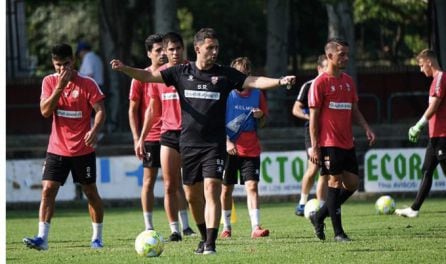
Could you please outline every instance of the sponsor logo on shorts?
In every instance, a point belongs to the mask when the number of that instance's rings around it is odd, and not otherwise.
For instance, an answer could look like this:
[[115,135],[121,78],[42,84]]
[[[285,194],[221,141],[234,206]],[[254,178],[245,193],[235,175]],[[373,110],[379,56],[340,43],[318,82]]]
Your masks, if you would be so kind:
[[344,102],[331,102],[329,103],[329,107],[330,109],[341,110],[351,110],[352,106],[352,103]]
[[185,91],[185,97],[188,98],[204,99],[211,100],[219,100],[220,98],[220,93],[218,92],[204,91],[186,90]]
[[74,119],[78,119],[82,118],[82,111],[74,111],[64,110],[58,109],[56,113],[57,116],[62,117]]
[[327,170],[331,169],[330,168],[330,160],[329,156],[325,156],[324,159],[324,165]]
[[217,169],[217,173],[223,173],[224,167],[224,160],[222,159],[216,159]]
[[88,166],[86,168],[86,178],[91,178],[91,168],[92,167]]

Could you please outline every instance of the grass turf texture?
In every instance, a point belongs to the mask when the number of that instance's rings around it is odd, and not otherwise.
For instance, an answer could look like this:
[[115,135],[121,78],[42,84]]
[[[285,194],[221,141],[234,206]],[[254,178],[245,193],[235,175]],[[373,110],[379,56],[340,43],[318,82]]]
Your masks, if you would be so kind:
[[[104,226],[104,250],[93,250],[89,248],[91,233],[91,224],[86,208],[81,210],[56,209],[49,237],[49,250],[44,252],[28,249],[21,243],[24,236],[34,236],[37,232],[37,210],[11,210],[7,212],[6,263],[92,263],[96,264],[105,263],[395,263],[445,263],[446,257],[446,198],[431,198],[426,201],[418,218],[409,219],[391,215],[375,215],[374,201],[349,201],[343,207],[343,222],[346,232],[353,241],[349,243],[333,243],[333,230],[329,219],[325,220],[327,240],[323,243],[315,238],[311,224],[306,218],[294,216],[294,203],[264,203],[261,209],[261,219],[264,227],[270,229],[270,237],[252,240],[250,236],[250,223],[245,203],[236,203],[238,221],[233,225],[232,238],[225,240],[217,239],[217,255],[205,256],[192,254],[199,241],[199,237],[185,237],[182,242],[166,243],[164,252],[158,258],[143,258],[137,255],[134,249],[134,240],[143,228],[143,217],[139,208],[106,208]],[[170,233],[163,208],[157,207],[154,213],[155,227],[166,239]],[[410,204],[409,200],[396,200],[398,208]],[[196,225],[192,224],[193,229],[198,232]]]

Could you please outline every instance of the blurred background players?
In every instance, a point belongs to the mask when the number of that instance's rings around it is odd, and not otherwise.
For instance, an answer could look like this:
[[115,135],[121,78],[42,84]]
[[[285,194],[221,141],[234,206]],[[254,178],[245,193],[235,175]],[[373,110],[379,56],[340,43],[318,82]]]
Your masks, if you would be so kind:
[[[79,73],[85,76],[88,76],[94,79],[105,94],[107,94],[107,100],[105,103],[108,115],[106,122],[105,130],[109,133],[114,132],[117,128],[119,111],[118,113],[118,107],[113,106],[113,100],[115,100],[116,96],[110,89],[106,89],[104,75],[103,62],[100,56],[93,51],[91,45],[87,42],[82,40],[77,44],[76,54],[79,58],[81,62],[79,69]],[[99,133],[99,140],[104,136]]]
[[[296,117],[305,121],[304,127],[305,131],[305,148],[307,152],[307,169],[302,179],[300,199],[295,209],[295,214],[299,216],[304,216],[305,205],[308,200],[309,193],[313,185],[315,177],[319,169],[318,165],[310,161],[309,156],[311,146],[311,142],[309,128],[309,119],[308,96],[308,92],[314,80],[314,78],[304,83],[301,87],[292,109],[292,114]],[[321,206],[325,203],[327,188],[327,177],[319,176],[316,192],[317,199],[319,200]],[[322,74],[327,68],[327,62],[326,55],[324,53],[318,57],[317,64],[317,69],[318,75]]]
[[[266,100],[262,92],[257,89],[246,89],[241,91],[236,90],[232,90],[228,97],[226,106],[227,156],[223,177],[223,181],[221,199],[224,228],[220,236],[223,238],[231,237],[231,225],[232,195],[234,188],[234,184],[238,183],[238,172],[240,172],[240,184],[244,185],[247,193],[247,207],[248,207],[252,230],[251,235],[252,238],[264,237],[269,235],[269,230],[260,228],[260,214],[258,192],[258,187],[260,167],[260,158],[261,148],[257,132],[258,126],[263,126],[267,110],[267,105]],[[246,57],[240,57],[231,62],[231,67],[249,76],[252,68],[250,60]]]
[[[103,205],[96,186],[96,157],[94,147],[97,141],[97,134],[105,120],[105,111],[103,101],[105,97],[99,87],[93,79],[81,75],[73,69],[74,61],[72,48],[66,44],[59,44],[52,47],[51,54],[55,73],[47,76],[43,79],[40,106],[41,114],[46,118],[53,117],[52,128],[45,161],[43,168],[41,201],[39,212],[39,223],[38,234],[33,238],[24,238],[23,242],[27,247],[39,250],[48,250],[48,236],[55,207],[55,199],[59,189],[65,182],[70,172],[73,178],[73,182],[81,184],[82,190],[87,198],[89,211],[92,222],[93,232],[91,242],[91,248],[99,249],[103,247],[102,239]],[[96,112],[93,125],[91,127],[90,118],[93,109]]]
[[375,135],[368,125],[358,108],[358,98],[355,85],[351,77],[342,71],[347,65],[349,52],[348,43],[340,39],[330,39],[325,46],[325,53],[328,61],[327,70],[315,78],[309,92],[310,122],[310,132],[312,147],[310,153],[311,161],[321,166],[321,176],[329,177],[326,203],[316,212],[310,213],[310,219],[315,229],[316,236],[321,240],[325,240],[324,225],[324,219],[330,215],[335,235],[334,239],[338,242],[346,242],[351,240],[344,232],[341,219],[341,205],[357,190],[359,182],[358,175],[358,164],[353,140],[352,125],[353,121],[364,129],[371,146],[375,140]]
[[[144,120],[145,111],[148,107],[150,99],[149,95],[149,91],[156,84],[150,83],[143,83],[132,78],[129,97],[129,122],[133,138],[135,155],[143,160],[143,183],[141,191],[141,202],[145,226],[145,230],[153,230],[154,228],[152,217],[154,202],[154,187],[160,165],[160,138],[161,120],[160,115],[153,116],[153,125],[148,133],[141,138],[140,133]],[[162,35],[158,34],[154,34],[147,37],[145,44],[146,54],[152,64],[145,69],[148,71],[157,71],[165,62],[164,55],[162,49]],[[137,151],[140,138],[144,149],[144,154],[140,157]]]
[[[182,225],[183,235],[187,236],[196,234],[189,226],[187,210],[188,206],[182,184],[181,169],[181,159],[179,150],[180,146],[181,120],[181,110],[178,93],[173,86],[167,86],[161,83],[159,84],[152,84],[153,88],[148,90],[148,94],[151,99],[145,114],[144,124],[141,132],[143,136],[151,132],[156,124],[156,118],[161,115],[161,135],[160,139],[161,149],[161,164],[164,186],[164,205],[171,231],[168,241],[181,241],[182,237],[180,233],[179,224],[179,218]],[[180,35],[173,32],[169,32],[164,35],[162,39],[163,53],[166,55],[168,63],[162,66],[158,70],[160,71],[179,64],[186,63],[183,56],[184,48],[183,40]],[[142,137],[138,145],[139,154],[142,155],[143,145]]]
[[410,207],[403,209],[397,209],[395,212],[396,215],[407,217],[414,217],[418,216],[419,211],[425,199],[429,193],[432,185],[433,173],[439,163],[444,173],[446,173],[446,100],[444,99],[446,92],[446,79],[445,72],[441,70],[435,52],[427,49],[419,53],[417,60],[421,71],[428,77],[433,77],[429,92],[429,101],[428,106],[420,120],[413,126],[409,130],[409,140],[414,143],[417,142],[420,134],[425,125],[429,124],[429,140],[424,159],[422,170],[423,177],[417,194],[414,202]]

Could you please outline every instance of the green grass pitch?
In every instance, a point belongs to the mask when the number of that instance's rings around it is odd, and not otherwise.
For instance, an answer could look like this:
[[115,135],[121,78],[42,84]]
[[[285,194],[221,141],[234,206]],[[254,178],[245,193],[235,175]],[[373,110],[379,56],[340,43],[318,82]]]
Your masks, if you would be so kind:
[[[233,226],[233,238],[225,240],[217,239],[217,255],[207,256],[194,255],[193,251],[198,243],[199,237],[185,237],[182,242],[166,243],[164,253],[158,258],[143,258],[138,256],[134,249],[134,240],[143,228],[143,218],[139,207],[127,208],[106,208],[104,224],[104,250],[93,250],[89,248],[91,233],[91,222],[87,213],[87,208],[70,210],[56,208],[49,237],[49,250],[44,252],[28,249],[21,243],[24,236],[34,236],[37,232],[37,210],[8,210],[6,220],[6,263],[92,263],[96,264],[105,263],[259,263],[446,263],[446,198],[427,198],[418,218],[410,219],[389,215],[375,215],[374,201],[348,201],[343,207],[343,222],[346,233],[354,240],[349,243],[333,243],[333,232],[330,220],[325,220],[327,240],[323,243],[315,238],[311,224],[307,219],[293,215],[295,203],[265,203],[261,205],[261,221],[264,227],[270,229],[270,237],[254,240],[250,238],[250,223],[245,203],[236,203],[237,221]],[[166,238],[170,233],[165,214],[161,207],[157,207],[154,213],[155,228]],[[410,204],[410,200],[396,200],[397,208]],[[197,231],[195,224],[191,226]]]

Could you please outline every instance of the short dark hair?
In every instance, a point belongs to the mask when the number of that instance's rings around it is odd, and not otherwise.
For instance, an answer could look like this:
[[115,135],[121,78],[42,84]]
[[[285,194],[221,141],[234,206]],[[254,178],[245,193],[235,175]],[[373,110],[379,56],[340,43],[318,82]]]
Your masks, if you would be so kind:
[[161,43],[163,40],[163,36],[160,34],[153,34],[149,36],[148,36],[145,41],[145,48],[147,52],[150,52],[152,50],[153,46],[153,44],[157,43]]
[[184,46],[183,40],[181,36],[181,35],[175,32],[169,32],[164,35],[162,40],[163,44],[163,47],[166,48],[169,42],[175,43],[179,43],[183,48]]
[[72,58],[73,56],[73,51],[71,46],[65,43],[61,43],[53,46],[51,50],[52,59],[61,59]]
[[349,46],[348,42],[341,38],[337,37],[333,38],[329,38],[325,46],[325,52],[326,52],[330,49],[332,49],[339,45],[345,47],[349,47]]
[[320,56],[319,54],[317,61],[317,65],[322,68],[324,67],[323,63],[326,59],[327,61],[327,56],[325,54],[321,54]]
[[194,39],[194,45],[196,45],[200,42],[203,42],[206,38],[217,39],[218,39],[218,36],[216,31],[212,28],[202,28],[195,34]]

